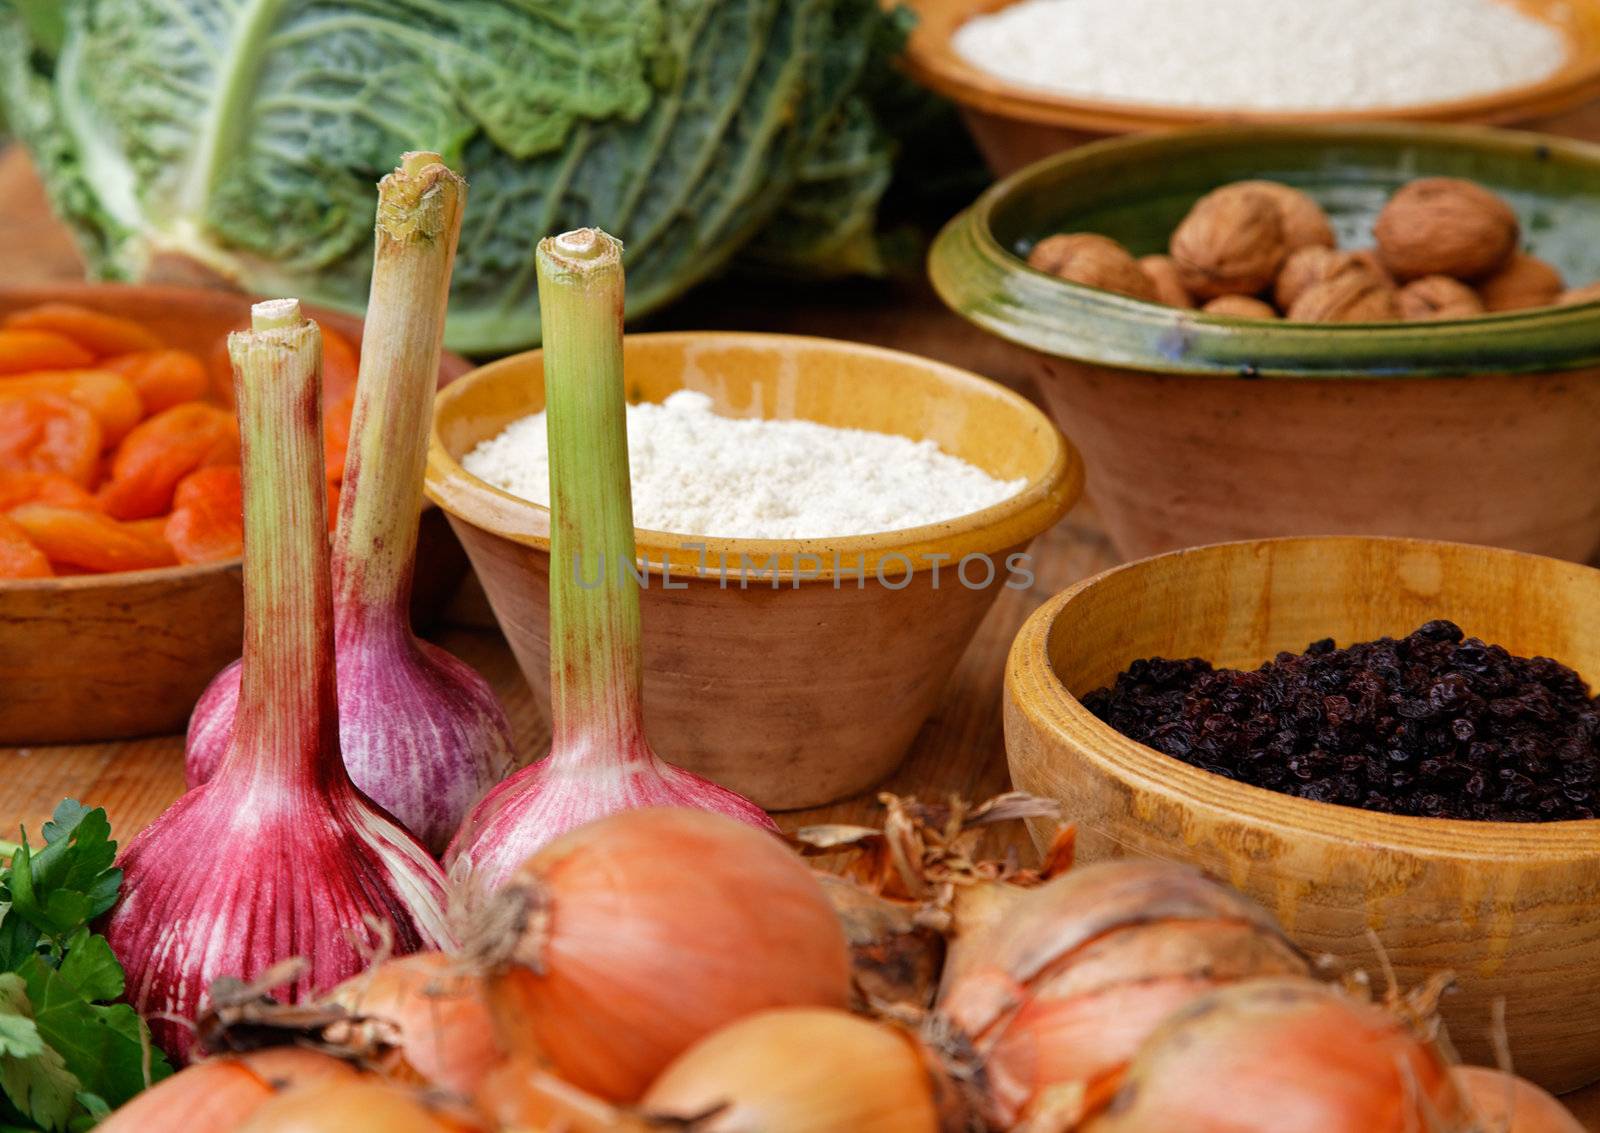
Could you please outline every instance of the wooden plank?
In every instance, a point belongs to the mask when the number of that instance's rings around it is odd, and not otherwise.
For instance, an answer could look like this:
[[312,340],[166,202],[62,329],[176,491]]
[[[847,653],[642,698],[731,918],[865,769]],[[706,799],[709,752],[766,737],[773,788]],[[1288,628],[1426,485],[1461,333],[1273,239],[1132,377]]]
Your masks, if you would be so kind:
[[[1000,716],[1003,664],[1011,640],[1026,615],[1061,588],[1116,561],[1088,506],[1082,506],[1034,545],[1036,584],[1027,591],[1004,591],[949,681],[939,708],[919,734],[903,766],[881,789],[933,798],[953,793],[976,800],[1006,789],[1008,781]],[[1031,393],[1027,355],[977,331],[945,311],[921,282],[841,284],[804,290],[740,282],[711,286],[653,321],[651,328],[759,329],[849,338],[914,351],[966,367]],[[59,799],[68,795],[107,807],[119,837],[125,838],[154,818],[183,788],[181,736],[122,743],[0,750],[0,837],[24,824],[33,832]],[[0,262],[7,282],[28,283],[77,278],[82,267],[69,238],[46,214],[44,198],[25,158],[16,149],[0,152]],[[459,624],[436,639],[485,674],[504,702],[522,751],[543,752],[549,732],[504,642],[469,596],[454,608]],[[872,822],[880,810],[873,791],[832,806],[778,816],[789,830],[813,822]],[[1589,1129],[1600,1133],[1599,1086],[1568,1099]],[[1024,838],[996,833],[989,850],[1033,853]]]

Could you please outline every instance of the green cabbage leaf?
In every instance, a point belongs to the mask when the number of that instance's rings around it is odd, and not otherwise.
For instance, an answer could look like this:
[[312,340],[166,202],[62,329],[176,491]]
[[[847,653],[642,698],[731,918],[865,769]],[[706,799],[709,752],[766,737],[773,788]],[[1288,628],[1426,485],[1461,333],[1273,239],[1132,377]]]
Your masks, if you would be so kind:
[[128,280],[211,274],[254,292],[287,294],[357,312],[366,299],[376,181],[406,149],[435,149],[470,180],[469,199],[454,284],[448,340],[455,348],[483,353],[518,348],[538,339],[533,255],[539,236],[592,223],[623,238],[629,265],[629,314],[645,314],[718,270],[749,244],[754,258],[786,270],[874,270],[874,213],[889,176],[891,144],[861,96],[901,23],[870,0],[0,0],[0,94],[12,129],[32,150],[58,213],[72,225],[97,275]]

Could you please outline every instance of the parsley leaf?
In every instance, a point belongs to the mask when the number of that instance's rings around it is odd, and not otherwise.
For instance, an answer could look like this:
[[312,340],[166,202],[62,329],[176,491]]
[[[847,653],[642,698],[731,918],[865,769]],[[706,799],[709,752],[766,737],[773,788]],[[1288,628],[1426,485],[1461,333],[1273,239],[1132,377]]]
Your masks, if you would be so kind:
[[106,939],[92,932],[91,923],[114,905],[123,875],[115,866],[116,847],[105,811],[66,799],[43,828],[44,846],[34,849],[25,836],[12,850],[9,868],[0,868],[0,1133],[73,1133],[90,1128],[111,1110],[172,1071],[164,1055],[151,1046],[147,1027],[130,1005],[115,1002],[124,992],[125,974]]

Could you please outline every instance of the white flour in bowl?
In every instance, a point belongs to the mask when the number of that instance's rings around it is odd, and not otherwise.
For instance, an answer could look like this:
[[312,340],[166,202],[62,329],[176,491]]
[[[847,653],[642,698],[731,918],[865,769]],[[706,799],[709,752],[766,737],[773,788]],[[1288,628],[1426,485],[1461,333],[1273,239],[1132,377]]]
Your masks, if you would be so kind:
[[[730,418],[714,414],[708,395],[680,389],[660,404],[628,405],[627,416],[635,526],[673,533],[729,538],[804,539],[872,534],[938,522],[986,508],[1019,492],[1027,480],[1000,481],[960,459],[942,452],[934,442],[797,420]],[[542,412],[518,420],[462,457],[467,472],[516,496],[547,506],[549,499],[546,422]]]
[[1190,108],[1225,107],[1259,110],[1326,110],[1407,106],[1479,95],[1536,82],[1559,70],[1569,50],[1562,32],[1500,0],[1022,0],[993,13],[973,18],[956,30],[952,45],[969,63],[1009,81],[1074,96]]

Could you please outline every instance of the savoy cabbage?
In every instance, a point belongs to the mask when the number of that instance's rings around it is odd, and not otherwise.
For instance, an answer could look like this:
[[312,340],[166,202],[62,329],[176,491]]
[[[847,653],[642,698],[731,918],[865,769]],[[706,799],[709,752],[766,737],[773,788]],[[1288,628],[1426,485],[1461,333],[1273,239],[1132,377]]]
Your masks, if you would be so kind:
[[197,265],[253,291],[290,294],[353,311],[365,302],[375,181],[405,149],[434,148],[470,179],[469,202],[454,283],[448,341],[469,352],[512,349],[538,339],[533,254],[538,236],[593,223],[620,235],[627,247],[630,314],[653,309],[716,270],[743,248],[770,266],[871,270],[874,209],[889,177],[889,145],[863,95],[899,26],[878,0],[0,0],[0,95],[12,128],[32,149],[58,212],[74,227],[95,271],[109,278],[146,278]]

